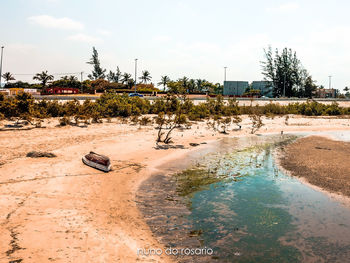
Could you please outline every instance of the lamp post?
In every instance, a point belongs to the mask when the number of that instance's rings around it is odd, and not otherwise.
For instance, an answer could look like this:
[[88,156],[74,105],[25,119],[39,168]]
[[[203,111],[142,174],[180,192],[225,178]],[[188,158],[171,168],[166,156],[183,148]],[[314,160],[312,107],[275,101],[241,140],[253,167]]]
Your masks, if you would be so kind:
[[284,73],[284,86],[283,93],[283,97],[285,97],[286,85],[286,73]]
[[135,88],[135,93],[137,93],[136,82],[137,84],[137,60],[138,60],[136,57],[135,62],[135,84],[134,82]]
[[0,69],[0,88],[2,88],[2,66],[3,56],[3,52],[4,46],[2,46],[1,49],[1,54]]
[[224,83],[226,80],[226,74],[227,66],[225,66],[224,69]]

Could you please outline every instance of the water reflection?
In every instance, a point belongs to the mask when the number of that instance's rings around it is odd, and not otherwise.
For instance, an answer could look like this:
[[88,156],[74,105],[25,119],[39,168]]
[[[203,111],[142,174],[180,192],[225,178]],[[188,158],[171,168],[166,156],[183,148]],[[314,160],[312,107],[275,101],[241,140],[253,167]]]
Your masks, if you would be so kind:
[[205,155],[197,165],[215,172],[216,176],[223,176],[225,180],[217,182],[205,188],[190,195],[191,213],[188,218],[193,222],[193,228],[203,230],[202,238],[205,245],[214,248],[221,261],[226,262],[346,262],[350,257],[350,209],[341,205],[324,194],[319,192],[280,172],[276,166],[272,155],[273,145],[279,142],[281,137],[272,136],[266,137],[259,137],[226,139],[217,145],[219,152]]

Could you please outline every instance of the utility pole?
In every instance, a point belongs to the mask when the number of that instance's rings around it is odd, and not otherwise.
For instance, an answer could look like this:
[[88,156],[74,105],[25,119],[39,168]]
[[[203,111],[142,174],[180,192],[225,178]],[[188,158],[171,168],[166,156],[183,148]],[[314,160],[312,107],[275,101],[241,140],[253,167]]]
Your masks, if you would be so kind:
[[138,60],[136,57],[135,62],[135,84],[134,82],[135,88],[135,93],[137,93],[136,82],[137,84],[137,60]]
[[227,66],[225,66],[224,69],[224,82],[226,82],[226,74]]
[[332,76],[329,76],[329,89],[331,89],[331,80]]
[[83,71],[79,74],[81,74],[81,82],[83,82],[83,76],[84,72]]
[[1,49],[1,54],[0,69],[0,88],[2,88],[2,66],[3,56],[3,52],[4,46],[2,46]]
[[286,79],[286,74],[284,74],[284,84],[283,97],[285,97],[285,93]]

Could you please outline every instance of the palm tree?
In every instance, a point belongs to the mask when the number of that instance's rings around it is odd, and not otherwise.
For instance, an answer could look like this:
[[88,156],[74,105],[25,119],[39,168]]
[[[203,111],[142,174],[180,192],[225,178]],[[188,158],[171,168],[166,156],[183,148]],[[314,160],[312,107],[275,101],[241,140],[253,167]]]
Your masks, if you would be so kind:
[[71,83],[72,82],[78,81],[78,78],[76,76],[72,75],[68,77],[70,78],[68,79]]
[[7,72],[2,75],[2,77],[6,80],[4,81],[8,82],[12,80],[16,80],[15,79],[11,73],[9,72]]
[[193,93],[194,92],[196,88],[196,84],[194,79],[190,79],[188,82],[188,89],[189,93]]
[[49,71],[42,71],[42,73],[37,73],[33,78],[33,80],[37,80],[41,82],[43,88],[45,88],[47,83],[55,78],[54,77],[53,75],[49,75],[48,72]]
[[127,84],[130,90],[134,85],[135,87],[135,82],[133,78],[130,78],[127,83]]
[[167,86],[167,84],[171,81],[169,77],[165,75],[166,76],[161,76],[161,80],[158,84],[158,86],[163,85],[163,90],[165,90],[165,86]]
[[128,84],[128,83],[131,78],[131,74],[127,73],[125,73],[122,75],[122,79],[121,80],[123,84]]
[[73,82],[78,80],[76,76],[73,75],[69,76],[66,75],[66,76],[61,77],[61,80]]
[[181,82],[183,88],[187,91],[188,89],[188,83],[189,79],[185,76],[182,78],[178,79],[178,82]]
[[148,80],[149,82],[152,78],[149,71],[147,70],[146,70],[142,72],[142,75],[139,79],[143,80],[141,81],[144,82],[146,85]]
[[201,79],[197,79],[196,82],[196,88],[200,93],[202,91],[202,87],[204,82],[205,81]]

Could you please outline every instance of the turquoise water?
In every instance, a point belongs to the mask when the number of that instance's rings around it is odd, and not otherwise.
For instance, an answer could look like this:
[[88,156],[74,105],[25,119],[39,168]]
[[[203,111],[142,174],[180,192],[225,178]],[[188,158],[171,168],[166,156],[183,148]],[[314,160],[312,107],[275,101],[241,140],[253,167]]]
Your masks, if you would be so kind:
[[[201,237],[203,245],[213,248],[219,261],[224,262],[349,262],[350,256],[350,209],[321,192],[313,189],[294,178],[285,175],[276,167],[272,153],[273,146],[264,145],[243,150],[209,156],[203,161],[208,169],[215,172],[217,177],[224,176],[226,180],[207,186],[204,190],[193,193],[189,196],[191,200],[191,212],[189,218],[193,224],[194,229],[203,231]],[[237,140],[232,140],[232,145],[237,145]],[[231,143],[226,141],[226,147]]]

